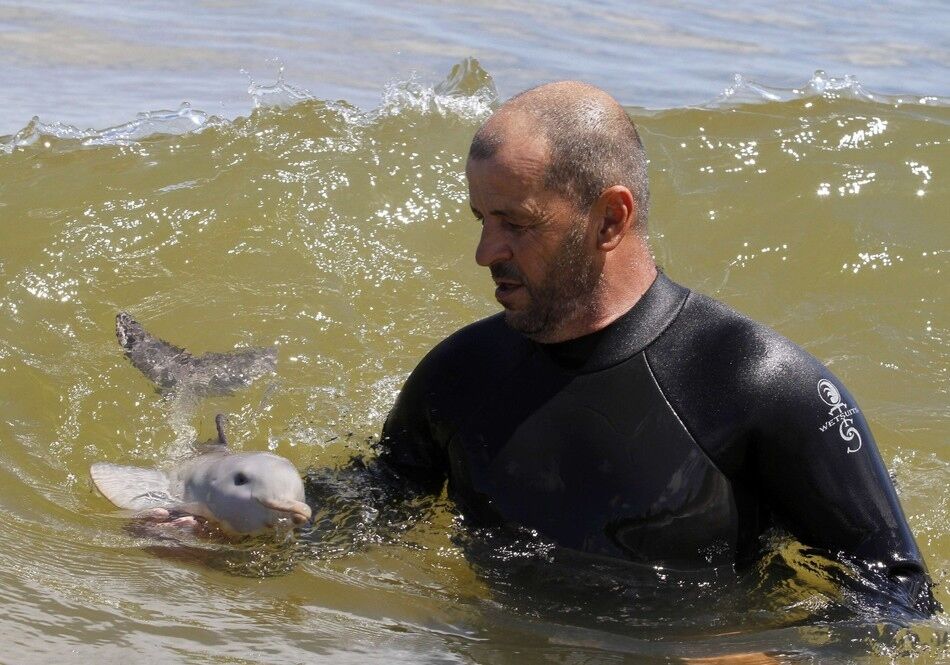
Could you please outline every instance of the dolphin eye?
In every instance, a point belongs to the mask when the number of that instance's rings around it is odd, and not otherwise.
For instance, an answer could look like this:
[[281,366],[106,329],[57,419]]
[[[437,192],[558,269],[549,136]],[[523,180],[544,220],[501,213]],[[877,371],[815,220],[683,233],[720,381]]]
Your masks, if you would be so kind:
[[249,478],[245,474],[241,472],[237,472],[234,476],[234,485],[243,485],[249,483]]

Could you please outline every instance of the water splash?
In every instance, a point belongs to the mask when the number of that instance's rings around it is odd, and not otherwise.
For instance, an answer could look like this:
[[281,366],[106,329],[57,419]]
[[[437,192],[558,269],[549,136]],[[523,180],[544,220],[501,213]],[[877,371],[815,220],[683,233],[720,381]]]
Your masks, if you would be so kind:
[[225,122],[217,117],[191,107],[189,103],[183,102],[178,110],[160,110],[143,112],[130,122],[100,130],[84,129],[58,122],[45,123],[35,116],[24,128],[5,141],[0,138],[0,151],[10,153],[19,148],[34,146],[53,147],[53,141],[78,142],[80,146],[115,145],[128,145],[155,135],[178,135],[196,132]]
[[381,107],[377,110],[378,114],[387,116],[396,115],[408,110],[424,113],[435,113],[442,116],[455,115],[468,120],[483,118],[489,114],[498,102],[498,94],[493,80],[476,59],[469,57],[455,65],[447,77],[433,88],[420,83],[415,73],[406,80],[392,82],[386,86]]
[[248,71],[242,69],[241,72],[249,77],[249,85],[247,91],[251,97],[254,109],[271,107],[278,108],[288,108],[298,103],[314,99],[313,95],[309,91],[295,86],[286,82],[284,78],[285,66],[279,62],[277,80],[272,84],[259,83],[251,79]]
[[906,95],[885,95],[871,92],[864,88],[856,76],[848,74],[842,77],[828,76],[824,70],[816,70],[811,78],[801,86],[794,88],[785,88],[769,86],[745,77],[740,73],[735,74],[733,84],[725,88],[722,93],[706,106],[714,108],[735,106],[742,104],[817,98],[830,99],[848,99],[880,103],[890,105],[902,105],[911,104],[943,106],[950,104],[950,100],[942,97],[930,96],[918,97]]
[[[403,80],[396,80],[386,85],[379,108],[364,113],[343,103],[327,104],[353,124],[359,124],[410,111],[423,114],[433,113],[443,117],[456,116],[463,120],[473,120],[486,117],[497,103],[498,94],[491,77],[474,58],[466,58],[454,66],[446,78],[433,86],[423,82],[414,74]],[[231,121],[192,108],[188,102],[183,102],[179,109],[141,112],[133,121],[105,129],[85,129],[59,122],[43,122],[36,116],[21,130],[14,135],[0,138],[0,153],[10,154],[16,150],[33,147],[52,148],[56,142],[66,141],[69,146],[130,145],[147,138],[160,135],[179,135],[199,132],[209,128],[229,125]],[[254,81],[245,69],[241,71],[249,77],[248,91],[253,109],[288,109],[302,103],[317,100],[310,92],[287,82],[284,77],[285,67],[280,64],[275,82],[271,84]]]

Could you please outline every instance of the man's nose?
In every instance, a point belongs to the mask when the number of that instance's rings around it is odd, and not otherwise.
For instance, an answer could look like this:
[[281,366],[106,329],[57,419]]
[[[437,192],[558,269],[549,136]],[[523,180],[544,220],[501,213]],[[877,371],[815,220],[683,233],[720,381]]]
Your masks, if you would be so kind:
[[488,267],[498,262],[510,260],[512,256],[511,250],[506,239],[497,226],[486,220],[483,224],[479,243],[476,249],[475,258],[477,264],[484,267]]

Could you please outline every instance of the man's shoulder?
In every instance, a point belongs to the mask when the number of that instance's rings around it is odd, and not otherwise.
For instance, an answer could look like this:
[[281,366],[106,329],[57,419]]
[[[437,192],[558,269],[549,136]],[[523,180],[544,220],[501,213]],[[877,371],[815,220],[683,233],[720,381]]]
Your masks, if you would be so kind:
[[746,443],[764,438],[776,446],[789,438],[800,440],[827,410],[818,391],[822,381],[831,380],[840,385],[822,364],[806,351],[771,328],[740,313],[727,305],[703,295],[691,293],[676,320],[648,350],[648,359],[662,390],[695,439],[729,477],[733,477],[747,464]]
[[691,292],[674,324],[667,331],[669,349],[681,360],[688,360],[687,365],[704,367],[718,376],[734,376],[737,382],[736,389],[746,384],[748,388],[759,389],[786,381],[807,368],[808,375],[820,370],[824,366],[804,349],[770,327],[743,314],[722,302],[697,292]]
[[503,311],[466,325],[452,333],[433,349],[448,354],[473,353],[485,353],[488,347],[499,345],[509,345],[522,342],[523,337],[506,324]]
[[674,322],[648,350],[648,358],[659,383],[678,412],[698,430],[725,431],[737,427],[759,427],[763,421],[782,423],[819,408],[821,404],[816,386],[823,380],[830,380],[844,389],[822,363],[801,347],[769,327],[712,298],[692,292]]
[[423,374],[430,380],[453,383],[461,379],[470,380],[477,375],[494,373],[498,367],[515,363],[530,350],[525,338],[505,324],[503,312],[467,325],[448,336],[429,351],[417,367],[413,374]]

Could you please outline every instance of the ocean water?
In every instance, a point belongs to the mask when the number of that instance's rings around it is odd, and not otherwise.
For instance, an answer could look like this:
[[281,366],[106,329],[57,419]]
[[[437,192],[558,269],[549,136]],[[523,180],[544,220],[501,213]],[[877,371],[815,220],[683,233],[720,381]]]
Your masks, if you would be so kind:
[[[228,413],[235,448],[276,451],[313,475],[368,451],[404,378],[426,351],[457,327],[496,311],[490,278],[473,263],[478,227],[468,211],[463,161],[471,135],[499,99],[535,82],[574,75],[604,85],[629,108],[651,156],[651,242],[658,261],[673,278],[770,325],[824,361],[846,382],[868,417],[945,606],[950,602],[947,301],[948,126],[944,5],[937,3],[823,5],[776,9],[764,3],[732,3],[728,9],[695,4],[543,3],[280,5],[276,3],[110,4],[7,2],[0,12],[0,308],[0,661],[15,663],[144,658],[156,662],[673,662],[746,652],[766,652],[777,662],[939,663],[950,660],[947,619],[903,620],[836,584],[835,566],[776,533],[760,567],[740,579],[627,579],[608,566],[552,563],[547,546],[530,535],[511,544],[480,533],[481,555],[445,498],[421,504],[398,532],[375,530],[374,516],[344,491],[319,498],[316,526],[287,543],[170,540],[136,530],[90,486],[88,465],[101,460],[145,466],[164,466],[213,434],[213,414]],[[123,357],[113,334],[114,315],[127,309],[158,335],[198,353],[258,345],[278,347],[278,373],[234,395],[197,401],[160,395]]]
[[369,110],[377,106],[386,84],[415,72],[425,81],[436,82],[458,61],[474,56],[490,71],[503,98],[544,81],[576,77],[604,87],[625,104],[655,109],[705,103],[731,84],[734,73],[789,89],[800,85],[818,68],[837,76],[855,75],[867,89],[889,94],[950,95],[946,64],[950,59],[950,6],[942,0],[850,0],[781,4],[753,0],[713,3],[692,0],[588,1],[491,0],[283,2],[275,0],[196,0],[192,2],[46,0],[39,2],[4,0],[0,7],[0,134],[16,132],[36,114],[42,119],[98,128],[124,123],[142,111],[177,108],[183,100],[206,112],[230,118],[249,112],[248,80],[272,81],[283,64],[288,80],[320,100],[343,100]]

